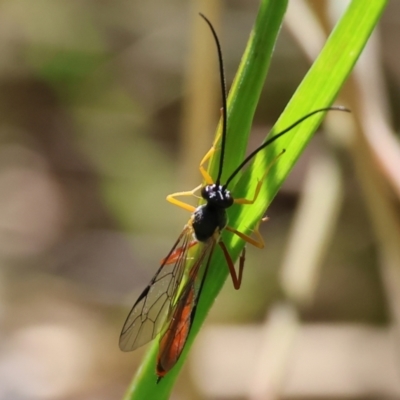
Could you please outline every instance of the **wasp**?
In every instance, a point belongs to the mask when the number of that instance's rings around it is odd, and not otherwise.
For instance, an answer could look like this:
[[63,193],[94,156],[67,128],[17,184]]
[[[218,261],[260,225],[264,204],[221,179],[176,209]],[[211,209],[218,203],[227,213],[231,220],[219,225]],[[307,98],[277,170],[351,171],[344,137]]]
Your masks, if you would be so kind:
[[[253,197],[249,199],[233,197],[229,185],[242,168],[262,150],[305,120],[318,113],[332,110],[349,111],[342,106],[317,109],[304,116],[282,131],[266,141],[247,156],[230,175],[224,183],[221,182],[224,163],[225,147],[227,132],[227,100],[225,78],[221,46],[214,27],[204,15],[200,14],[210,28],[217,47],[222,97],[222,132],[215,142],[220,142],[220,153],[218,174],[215,180],[209,175],[204,166],[217,149],[215,144],[202,159],[199,168],[205,183],[190,191],[174,193],[166,197],[168,201],[190,212],[191,216],[174,244],[148,285],[141,294],[133,306],[125,322],[120,335],[119,346],[122,351],[132,351],[145,344],[160,335],[156,371],[158,383],[176,364],[183,350],[195,318],[197,306],[202,293],[214,250],[219,246],[223,253],[231,276],[234,288],[239,289],[241,285],[245,258],[245,250],[243,250],[239,260],[238,272],[225,244],[221,239],[221,231],[226,230],[238,236],[243,240],[259,248],[264,248],[264,243],[257,226],[252,237],[228,225],[227,211],[233,204],[250,205],[256,201],[264,179],[268,173],[269,167],[257,184]],[[194,196],[199,190],[204,203],[197,207],[188,204],[177,198],[185,196]],[[283,154],[284,150],[272,161],[274,162]]]

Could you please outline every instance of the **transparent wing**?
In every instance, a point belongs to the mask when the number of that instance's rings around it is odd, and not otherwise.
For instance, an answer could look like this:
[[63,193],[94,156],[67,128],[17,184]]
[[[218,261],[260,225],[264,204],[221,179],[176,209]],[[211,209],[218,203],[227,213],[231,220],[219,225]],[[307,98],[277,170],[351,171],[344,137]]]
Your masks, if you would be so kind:
[[[197,254],[196,259],[191,267],[187,281],[172,312],[172,315],[160,340],[160,346],[158,359],[157,372],[159,376],[164,376],[177,362],[185,346],[194,319],[198,301],[200,297],[209,267],[211,258],[216,242],[214,238],[212,238],[205,243],[199,243],[200,248]],[[200,278],[201,272],[203,277]]]
[[185,265],[189,248],[195,244],[192,238],[192,227],[186,226],[171,250],[150,282],[134,304],[125,322],[120,335],[119,346],[122,351],[131,351],[145,344],[153,339],[160,331],[166,322],[166,319],[172,315],[171,308],[175,302],[180,283],[185,269]]

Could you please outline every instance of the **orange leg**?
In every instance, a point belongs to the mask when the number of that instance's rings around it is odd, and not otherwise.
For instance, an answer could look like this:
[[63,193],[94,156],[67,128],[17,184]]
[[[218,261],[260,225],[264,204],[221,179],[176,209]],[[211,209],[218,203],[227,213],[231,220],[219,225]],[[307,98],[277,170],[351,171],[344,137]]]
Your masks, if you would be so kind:
[[[244,247],[241,253],[239,260],[239,270],[237,275],[236,272],[233,261],[224,243],[225,242],[220,241],[219,244],[224,254],[229,270],[232,279],[233,285],[236,290],[240,288],[241,285],[243,272],[245,261],[246,248]],[[255,239],[250,236],[238,231],[235,229],[228,226],[225,229],[237,235],[242,239],[247,242],[259,248],[264,248],[264,242],[262,237],[258,230],[260,222],[265,222],[269,217],[264,217],[256,226],[253,232],[256,235],[257,239]]]
[[234,288],[237,290],[240,288],[242,280],[244,264],[245,260],[245,246],[242,251],[239,262],[239,271],[237,275],[236,272],[233,261],[225,245],[221,240],[219,244],[224,254],[229,270],[232,280]]
[[265,217],[261,219],[261,220],[256,226],[253,232],[254,236],[255,234],[255,238],[254,238],[249,235],[243,233],[229,226],[225,227],[226,230],[240,237],[241,239],[254,246],[261,249],[265,247],[265,243],[259,231],[259,226],[261,222],[265,222],[268,218],[269,217]]

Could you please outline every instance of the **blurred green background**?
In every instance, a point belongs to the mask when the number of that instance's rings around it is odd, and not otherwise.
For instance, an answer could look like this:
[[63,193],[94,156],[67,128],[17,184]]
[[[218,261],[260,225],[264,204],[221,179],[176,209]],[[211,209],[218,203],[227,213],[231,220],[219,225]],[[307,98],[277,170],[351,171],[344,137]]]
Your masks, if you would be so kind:
[[[258,1],[137,1],[3,0],[0,4],[0,314],[0,400],[25,399],[114,399],[122,396],[143,355],[143,350],[125,354],[118,350],[119,333],[129,308],[152,276],[188,218],[188,214],[164,201],[167,194],[199,185],[198,163],[210,146],[219,114],[219,87],[215,47],[196,13],[202,11],[215,23],[223,48],[228,84],[232,81],[257,11]],[[400,97],[400,3],[391,1],[361,63],[337,102],[351,107],[357,123],[351,124],[336,113],[316,136],[269,209],[270,220],[261,227],[267,245],[264,250],[248,249],[242,290],[235,292],[229,280],[218,298],[174,391],[175,399],[329,399],[400,398],[399,338],[397,329],[400,318],[400,147],[395,135]],[[254,123],[250,148],[260,143],[289,100],[348,1],[291,1]],[[355,132],[365,138],[365,150],[354,144]],[[365,164],[380,176],[374,180]]]

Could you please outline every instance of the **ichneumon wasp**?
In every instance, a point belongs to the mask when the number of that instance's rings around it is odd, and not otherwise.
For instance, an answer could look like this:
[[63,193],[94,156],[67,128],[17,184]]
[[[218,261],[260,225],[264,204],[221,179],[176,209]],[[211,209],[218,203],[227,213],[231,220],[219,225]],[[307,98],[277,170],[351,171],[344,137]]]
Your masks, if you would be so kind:
[[[256,201],[264,179],[268,172],[269,166],[257,185],[252,199],[235,199],[227,188],[232,180],[255,155],[286,133],[313,115],[331,110],[350,111],[342,107],[332,107],[317,109],[304,116],[282,131],[266,141],[248,155],[231,174],[225,183],[221,183],[224,160],[227,131],[227,100],[222,52],[219,40],[212,24],[204,15],[200,14],[210,28],[217,47],[222,96],[222,133],[215,143],[220,140],[220,154],[218,174],[215,182],[203,166],[211,157],[215,151],[215,145],[206,154],[200,164],[200,171],[206,184],[197,187],[191,191],[174,193],[167,197],[168,201],[192,213],[191,217],[168,254],[163,260],[155,275],[134,304],[124,324],[119,340],[120,350],[131,351],[152,340],[161,332],[156,370],[158,381],[176,364],[183,350],[196,313],[196,308],[203,289],[212,256],[216,246],[220,246],[225,258],[235,289],[240,289],[245,258],[244,249],[240,257],[238,273],[236,273],[233,261],[224,243],[219,237],[224,229],[238,236],[243,240],[259,248],[264,248],[264,243],[257,226],[253,232],[254,237],[245,234],[228,225],[227,209],[234,204],[251,205]],[[184,196],[194,196],[199,189],[204,203],[196,208],[176,198]],[[283,154],[284,150],[272,161],[274,162]]]

